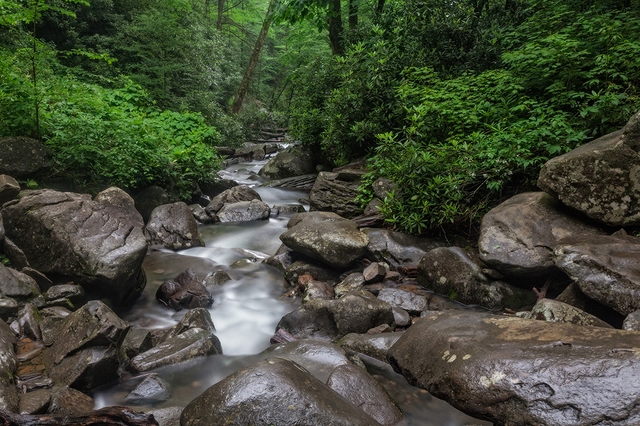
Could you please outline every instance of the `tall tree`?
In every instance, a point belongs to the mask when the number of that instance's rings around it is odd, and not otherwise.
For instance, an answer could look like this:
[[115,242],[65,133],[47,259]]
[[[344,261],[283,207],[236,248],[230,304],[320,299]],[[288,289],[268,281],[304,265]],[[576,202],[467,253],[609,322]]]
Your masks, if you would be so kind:
[[232,113],[238,113],[249,89],[254,73],[259,61],[260,55],[269,31],[270,26],[273,20],[275,6],[278,0],[270,0],[269,6],[260,31],[243,77],[233,101],[232,108]]

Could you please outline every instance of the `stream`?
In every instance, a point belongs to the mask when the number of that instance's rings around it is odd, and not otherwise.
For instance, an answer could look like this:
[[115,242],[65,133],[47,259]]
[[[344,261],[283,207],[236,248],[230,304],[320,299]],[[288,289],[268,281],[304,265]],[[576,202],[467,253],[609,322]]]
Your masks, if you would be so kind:
[[[174,252],[169,250],[152,251],[147,256],[143,264],[147,277],[147,286],[136,304],[119,315],[133,325],[149,329],[168,328],[177,323],[187,311],[171,311],[155,299],[156,290],[165,281],[171,279],[188,268],[192,268],[200,278],[217,269],[225,270],[233,280],[217,287],[213,293],[214,302],[209,310],[224,353],[154,370],[170,388],[171,396],[168,400],[150,405],[133,405],[124,398],[146,375],[131,378],[99,389],[93,395],[97,408],[113,405],[125,405],[140,410],[186,405],[209,387],[231,374],[263,358],[259,353],[266,349],[280,319],[299,305],[300,301],[280,300],[287,286],[281,271],[261,263],[262,259],[275,253],[280,245],[279,235],[285,231],[290,215],[281,215],[264,221],[200,225],[200,230],[206,246]],[[385,363],[366,357],[365,362],[369,371],[385,388],[398,405],[406,418],[401,425],[440,426],[491,425],[491,423],[472,418],[422,390],[411,386]],[[236,164],[221,172],[221,177],[252,186],[267,204],[299,204],[298,199],[308,197],[308,192],[276,188],[256,187],[266,181],[255,174],[267,161]],[[331,371],[331,366],[312,362],[306,359],[295,360],[324,382]]]

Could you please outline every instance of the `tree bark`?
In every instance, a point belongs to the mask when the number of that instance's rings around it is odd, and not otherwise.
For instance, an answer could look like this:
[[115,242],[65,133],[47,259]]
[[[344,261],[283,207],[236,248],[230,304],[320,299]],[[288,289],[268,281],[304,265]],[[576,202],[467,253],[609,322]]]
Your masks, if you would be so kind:
[[262,27],[255,44],[244,75],[232,104],[232,113],[238,113],[249,89],[254,72],[259,61],[260,55],[269,31],[270,26],[273,19],[273,12],[277,0],[270,0],[267,12]]
[[385,0],[378,0],[377,3],[375,11],[375,14],[376,18],[380,18],[382,14],[385,3]]
[[92,411],[83,415],[73,416],[62,414],[22,415],[2,410],[0,410],[0,426],[101,426],[105,425],[118,426],[159,426],[153,415],[139,412],[133,411],[126,407],[105,407],[103,409]]
[[223,30],[222,29],[223,20],[224,12],[225,0],[217,0],[217,9],[218,11],[217,16],[216,29],[219,31]]
[[333,54],[338,55],[344,54],[344,48],[342,40],[343,28],[342,21],[340,0],[330,0],[329,5],[328,18],[330,43]]
[[357,28],[358,22],[358,18],[359,6],[358,4],[359,0],[349,0],[349,15],[348,19],[349,27],[350,30],[354,30]]

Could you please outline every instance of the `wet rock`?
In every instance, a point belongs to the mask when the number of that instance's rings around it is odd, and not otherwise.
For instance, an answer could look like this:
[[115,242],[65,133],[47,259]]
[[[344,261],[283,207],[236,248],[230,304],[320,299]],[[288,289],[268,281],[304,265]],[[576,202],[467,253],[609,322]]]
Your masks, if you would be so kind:
[[640,310],[636,310],[628,315],[627,316],[624,321],[622,327],[622,329],[627,330],[640,331]]
[[270,207],[265,203],[259,200],[253,200],[251,201],[244,201],[233,203],[227,203],[217,212],[216,216],[219,221],[223,223],[232,222],[243,222],[268,219],[271,211]]
[[386,288],[381,290],[378,294],[378,299],[387,303],[392,307],[400,308],[405,310],[412,314],[416,315],[426,309],[428,305],[427,297],[403,290],[390,288]]
[[477,304],[490,309],[498,309],[504,307],[515,309],[536,303],[536,296],[532,291],[521,289],[499,281],[490,281],[484,274],[481,267],[462,249],[458,247],[442,247],[429,251],[421,260],[418,269],[418,281],[422,286],[435,292],[446,295],[465,304]]
[[360,230],[367,235],[369,240],[365,255],[369,259],[379,262],[385,262],[394,269],[400,266],[407,265],[417,265],[425,254],[429,251],[435,248],[444,246],[446,242],[435,239],[410,235],[385,229],[375,228],[364,228]]
[[203,284],[208,288],[211,286],[216,287],[222,285],[227,282],[232,280],[228,273],[223,270],[215,270],[217,271],[211,272],[207,275],[203,281]]
[[308,150],[300,146],[288,148],[280,152],[263,166],[258,173],[261,176],[267,177],[271,179],[279,179],[315,173],[315,166],[312,157]]
[[7,412],[0,412],[0,420],[5,424],[9,426],[25,426],[29,425],[48,426],[71,426],[104,425],[139,426],[157,426],[157,423],[150,414],[136,412],[126,407],[106,407],[99,410],[92,411],[88,413],[72,416],[65,414],[33,415],[20,415]]
[[80,306],[85,299],[85,291],[81,286],[72,284],[64,284],[60,285],[51,286],[44,295],[45,301],[47,307],[58,306],[68,307],[73,309],[75,307]]
[[167,386],[159,377],[157,373],[151,373],[126,396],[125,400],[132,403],[147,403],[165,401],[170,397],[170,392]]
[[250,201],[255,200],[262,201],[260,195],[253,189],[245,185],[239,185],[228,189],[214,197],[205,209],[210,216],[214,217],[225,204],[230,204],[245,201]]
[[39,311],[41,319],[40,326],[43,342],[47,346],[51,346],[57,337],[61,330],[62,325],[67,317],[71,314],[71,311],[63,307],[57,306],[40,309]]
[[384,278],[386,273],[389,269],[388,265],[382,262],[372,262],[363,270],[363,275],[367,284],[380,281]]
[[586,307],[590,300],[580,289],[578,285],[574,282],[573,282],[567,286],[560,295],[554,299],[560,302],[568,304],[581,310],[585,310]]
[[65,386],[52,392],[50,403],[47,413],[54,414],[65,414],[71,416],[75,416],[88,413],[93,410],[94,404],[94,399],[77,390]]
[[147,281],[141,265],[147,250],[147,242],[142,232],[143,220],[133,205],[133,201],[122,189],[110,188],[100,193],[91,201],[90,196],[46,190],[32,191],[20,198],[3,205],[2,212],[8,236],[23,250],[33,268],[43,273],[66,277],[84,287],[88,293],[108,298],[118,305],[131,304],[141,293]]
[[214,222],[214,219],[207,214],[205,210],[201,205],[197,204],[192,204],[188,206],[192,213],[195,219],[200,223],[205,224],[209,224]]
[[363,256],[368,243],[366,235],[359,231],[356,224],[333,213],[319,212],[301,213],[293,216],[289,223],[289,229],[280,236],[280,240],[286,245],[292,249],[335,268],[345,268],[355,261]]
[[[0,382],[6,385],[12,385],[14,376],[18,366],[18,362],[15,351],[15,344],[17,340],[13,332],[10,328],[4,321],[0,321],[0,354],[3,356],[0,356]],[[0,400],[0,406],[2,405]]]
[[297,338],[314,338],[332,340],[350,333],[365,333],[370,329],[381,324],[395,325],[391,307],[385,302],[379,300],[369,293],[365,292],[349,294],[338,300],[312,300],[283,317],[278,324],[276,329],[282,328]]
[[299,260],[292,263],[284,272],[285,279],[293,286],[297,285],[299,277],[303,275],[309,275],[318,280],[328,282],[336,280],[338,276],[338,272],[326,266],[309,261]]
[[198,230],[197,223],[189,207],[183,201],[171,204],[167,204],[156,207],[152,212],[145,228],[145,233],[151,245],[159,245],[172,250],[179,250],[194,247],[202,247],[205,245]]
[[21,395],[19,406],[19,414],[40,414],[45,413],[49,405],[51,398],[51,391],[47,389],[36,389],[38,390]]
[[180,417],[184,407],[179,407],[174,407],[161,408],[152,410],[147,413],[154,416],[155,420],[158,422],[158,426],[180,426]]
[[365,283],[365,279],[362,273],[359,272],[350,274],[341,281],[334,289],[336,298],[339,298],[349,293],[362,289]]
[[165,305],[177,311],[184,308],[189,309],[204,307],[209,307],[213,302],[213,298],[205,286],[192,269],[188,269],[181,273],[172,280],[166,281],[160,286],[156,292],[156,299]]
[[424,389],[470,415],[486,419],[498,424],[590,425],[601,424],[638,424],[640,415],[636,408],[640,392],[640,385],[628,378],[640,375],[640,360],[637,349],[640,343],[640,333],[595,327],[589,327],[459,311],[443,311],[428,316],[417,322],[405,332],[389,351],[388,358],[395,370],[402,373],[410,384]]
[[491,210],[482,219],[478,247],[481,260],[491,267],[508,276],[538,276],[550,273],[554,270],[553,251],[563,237],[579,235],[603,235],[602,231],[569,215],[555,199],[545,193],[535,192],[518,194]]
[[[27,267],[31,267],[30,266],[29,262],[24,252],[9,238],[5,234],[3,242],[3,249],[5,254],[9,260],[11,265],[18,270],[22,270]],[[4,232],[4,226],[3,229]]]
[[0,173],[12,176],[17,179],[26,178],[35,178],[47,172],[51,167],[51,154],[50,150],[37,140],[26,137],[4,137],[0,139],[0,152],[2,152],[0,159]]
[[5,174],[0,174],[0,205],[17,197],[20,192],[20,186],[16,179],[10,176]]
[[166,333],[160,340],[157,346],[136,356],[131,360],[130,369],[134,372],[144,372],[164,365],[175,364],[198,357],[223,353],[219,340],[213,333],[215,329],[209,313],[206,309],[198,308],[189,311],[182,320]]
[[559,301],[544,298],[540,300],[532,309],[530,312],[525,312],[518,316],[528,319],[532,319],[553,322],[562,322],[586,326],[594,326],[599,327],[612,328],[612,326],[598,318],[572,306]]
[[374,425],[378,423],[347,401],[294,362],[280,358],[270,358],[254,364],[229,376],[211,387],[185,407],[181,417],[181,426],[193,426],[205,424],[233,423],[238,424],[277,424],[332,425]]
[[336,367],[330,376],[327,382],[327,386],[342,396],[382,425],[393,425],[400,421],[402,414],[398,408],[390,398],[383,387],[363,369],[352,364]]
[[620,313],[626,315],[640,308],[640,251],[640,237],[622,236],[579,237],[564,240],[562,245],[556,247],[554,254],[556,265],[566,273],[579,286],[581,291],[590,298],[611,307]]
[[0,264],[0,295],[20,301],[25,301],[30,300],[40,294],[40,290],[35,280],[24,274]]
[[109,307],[100,301],[89,301],[89,302],[80,309],[66,317],[61,327],[57,338],[49,349],[48,356],[51,363],[59,364],[65,356],[79,349],[94,346],[119,346],[128,331],[129,325],[115,314]]
[[290,360],[300,365],[306,369],[322,382],[326,382],[332,371],[338,366],[350,364],[351,362],[344,349],[330,342],[312,339],[303,339],[295,341],[270,346],[261,353],[260,357],[264,359],[268,358],[277,357]]
[[312,300],[331,300],[335,297],[333,286],[329,283],[321,281],[315,280],[310,280],[306,285],[303,299],[303,303],[306,303]]
[[339,342],[340,347],[359,353],[366,355],[384,362],[387,362],[387,353],[389,349],[400,337],[404,333],[400,332],[390,332],[392,333],[366,334],[351,333],[342,338]]
[[558,197],[564,204],[584,213],[594,219],[611,226],[640,225],[640,136],[637,131],[640,124],[639,114],[635,114],[622,130],[609,134],[575,149],[568,153],[549,160],[542,168],[538,182],[538,186],[545,191]]
[[20,271],[33,279],[37,284],[42,292],[46,292],[54,283],[45,275],[38,271],[30,267],[26,266],[21,269]]
[[40,317],[38,310],[32,304],[27,304],[19,311],[17,320],[19,328],[19,336],[30,338],[31,340],[38,341],[42,340],[42,336],[38,320]]
[[14,299],[6,297],[0,297],[0,319],[5,320],[11,317],[15,317],[20,309],[18,302]]
[[304,213],[306,210],[302,205],[298,204],[277,204],[272,207],[270,213],[272,217],[276,217],[280,215],[280,214],[285,215],[290,215],[298,213]]
[[406,327],[411,325],[411,317],[409,313],[404,309],[397,307],[392,307],[394,318],[395,323],[397,327]]
[[330,172],[320,172],[313,186],[309,195],[310,205],[312,211],[321,211],[332,212],[346,218],[353,218],[362,214],[363,210],[362,206],[358,203],[354,201],[358,194],[357,190],[359,186],[361,174],[357,174],[357,179],[353,179],[351,175],[346,176],[342,174]]
[[159,186],[153,185],[144,189],[134,196],[135,207],[141,215],[145,223],[148,222],[149,219],[153,210],[158,207],[170,203],[170,198],[165,189]]
[[107,347],[103,346],[92,346],[92,347],[80,350],[62,359],[59,363],[46,365],[48,374],[54,381],[57,386],[68,386],[78,390],[87,392],[98,387],[115,380],[119,377],[118,373],[119,361],[116,348],[112,346]]
[[121,352],[125,358],[132,358],[139,354],[152,348],[152,339],[151,334],[148,330],[136,327],[131,327],[124,340],[121,346]]

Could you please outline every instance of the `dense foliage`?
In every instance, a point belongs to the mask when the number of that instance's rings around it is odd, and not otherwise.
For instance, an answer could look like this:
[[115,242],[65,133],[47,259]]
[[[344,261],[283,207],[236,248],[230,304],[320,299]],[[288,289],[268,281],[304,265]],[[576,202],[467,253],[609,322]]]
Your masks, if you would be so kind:
[[294,101],[291,116],[293,131],[305,142],[320,148],[331,162],[339,166],[360,156],[368,156],[371,172],[361,189],[360,199],[364,204],[372,198],[371,183],[378,177],[390,178],[398,188],[383,201],[381,210],[388,222],[401,230],[418,233],[437,228],[473,224],[487,209],[514,192],[534,188],[539,169],[546,160],[592,138],[621,127],[640,106],[638,82],[640,78],[640,10],[627,2],[553,1],[468,1],[452,2],[406,0],[388,7],[383,15],[369,24],[341,57],[326,59],[308,68],[300,83],[306,91]]

